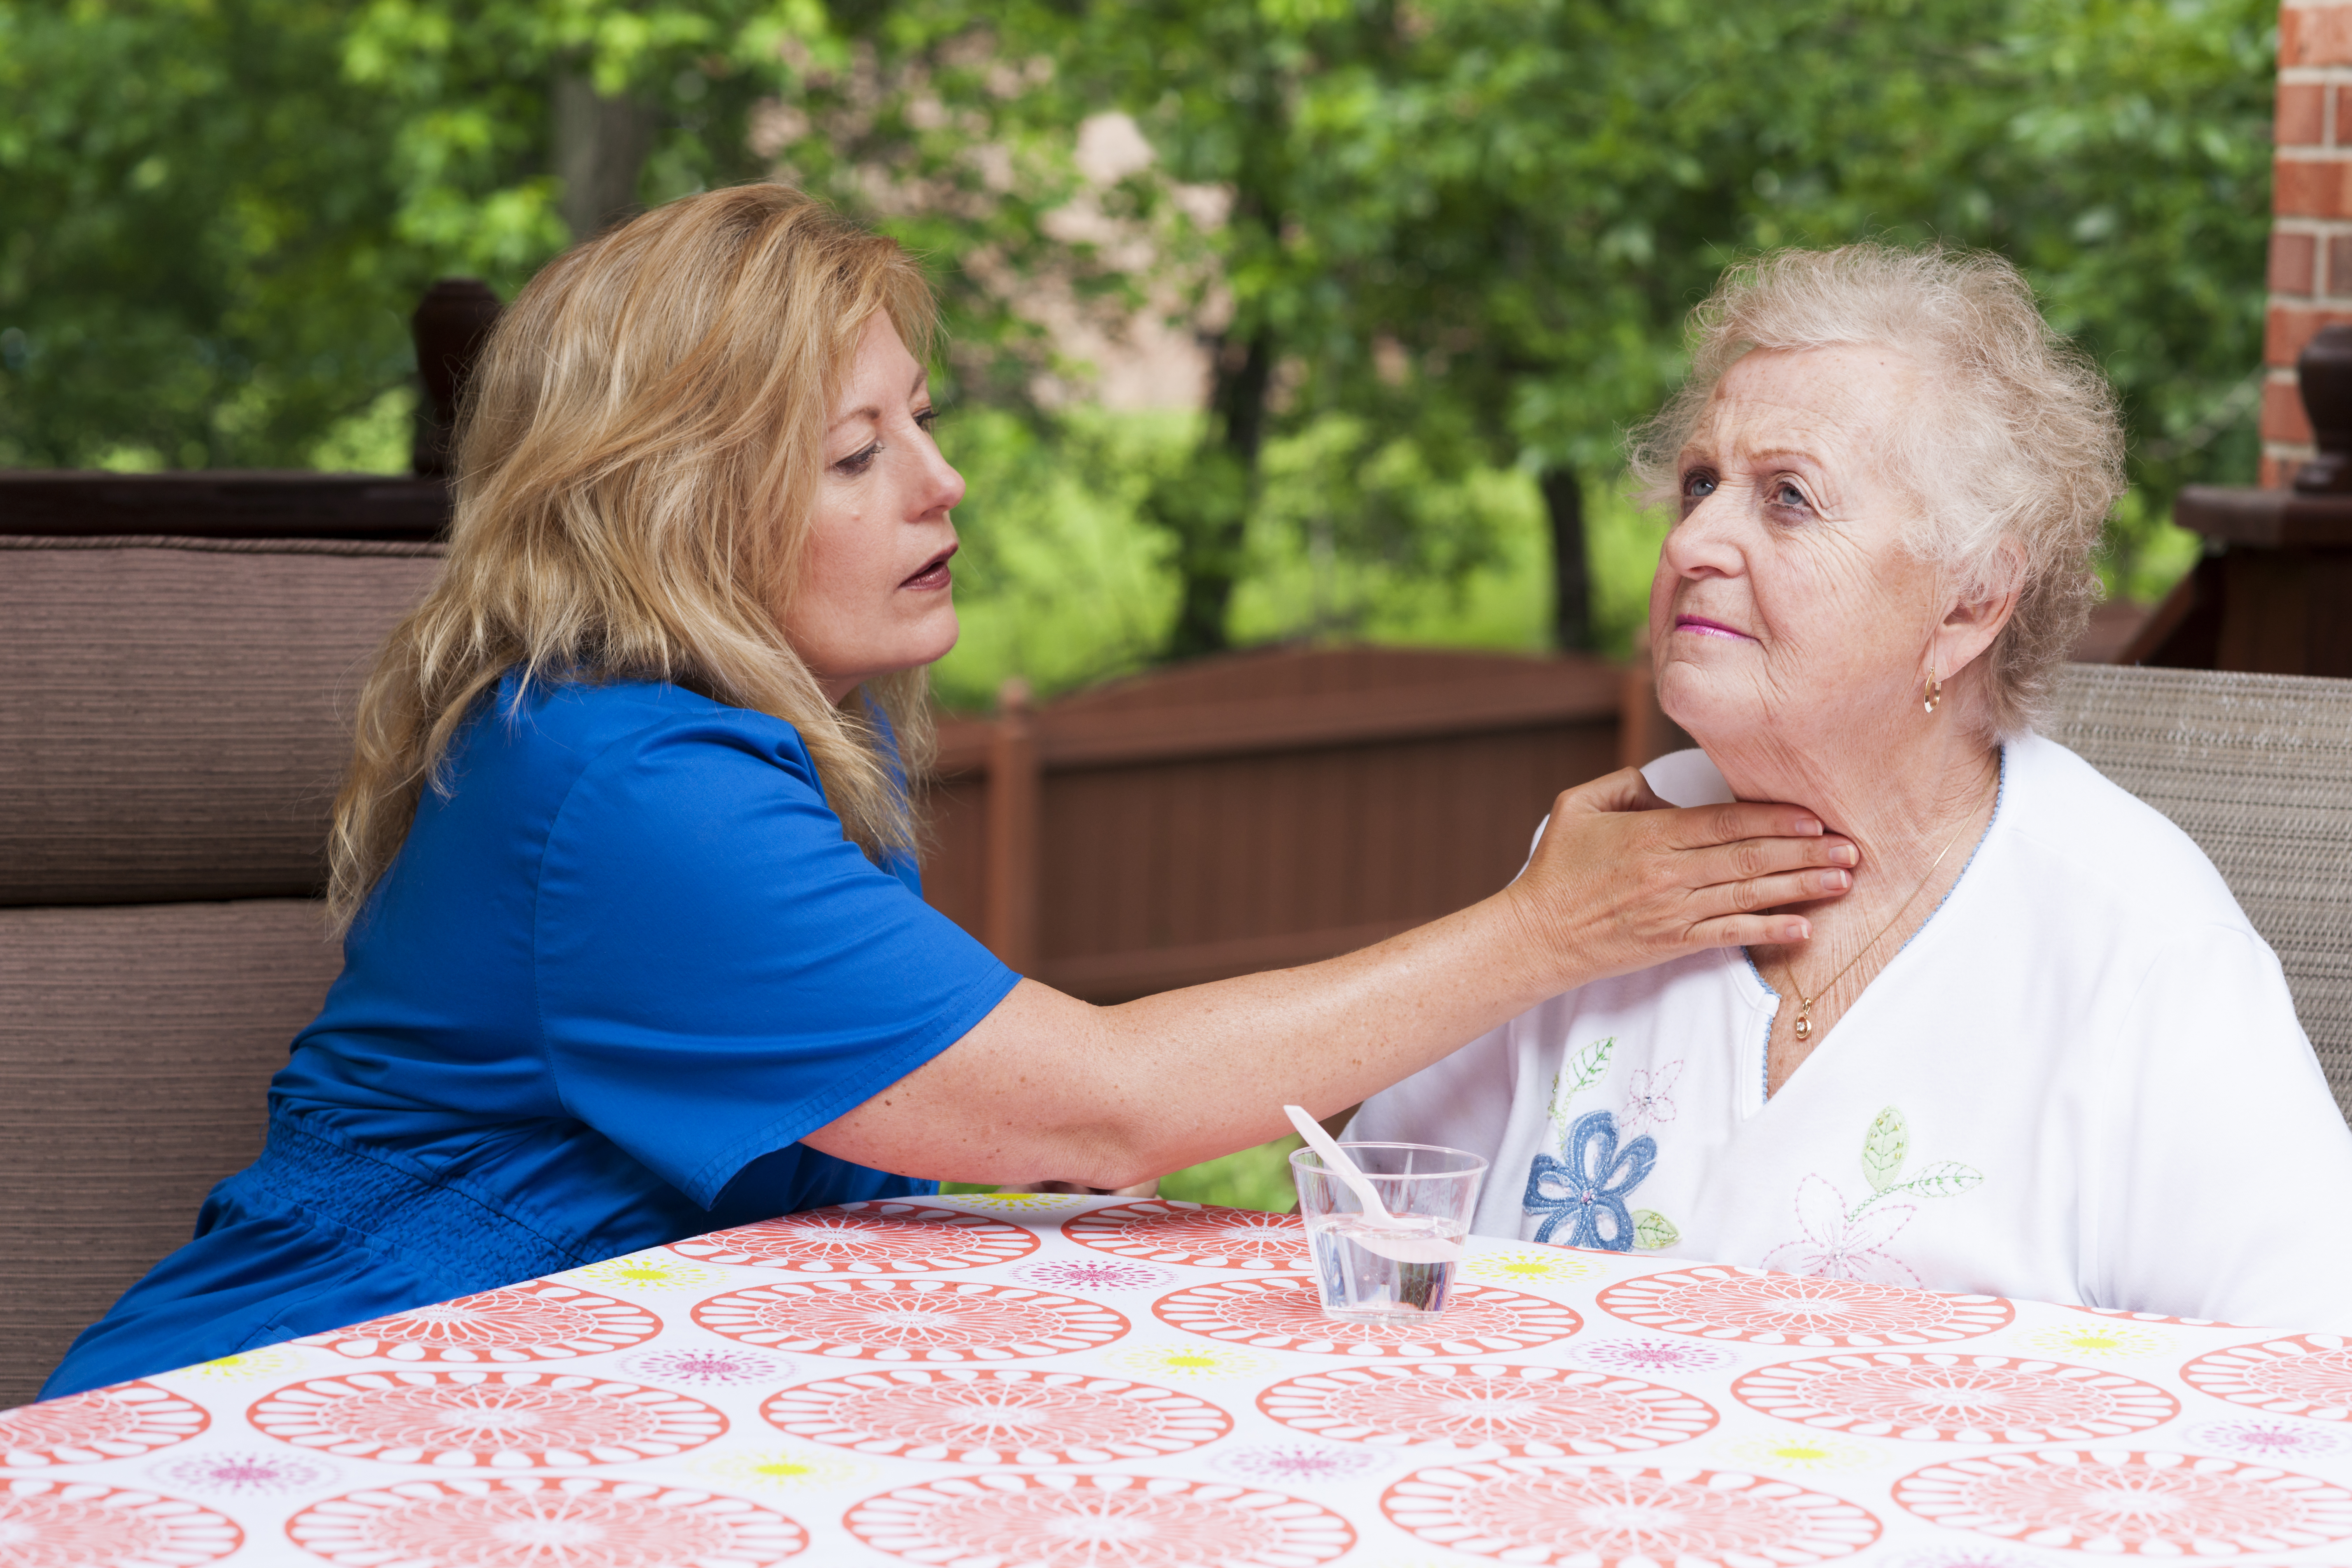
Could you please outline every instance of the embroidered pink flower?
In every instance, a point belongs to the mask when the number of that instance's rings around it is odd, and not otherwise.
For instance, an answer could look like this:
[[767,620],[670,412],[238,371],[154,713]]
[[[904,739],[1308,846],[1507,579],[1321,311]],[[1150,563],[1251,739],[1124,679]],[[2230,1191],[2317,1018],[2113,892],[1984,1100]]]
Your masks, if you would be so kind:
[[1677,1110],[1671,1095],[1684,1065],[1680,1058],[1658,1067],[1654,1072],[1648,1069],[1636,1069],[1630,1075],[1628,1089],[1618,1124],[1628,1138],[1639,1133],[1646,1127],[1662,1125],[1674,1120]]
[[1809,1174],[1797,1186],[1794,1207],[1801,1237],[1779,1245],[1762,1258],[1763,1268],[1814,1277],[1854,1280],[1906,1289],[1924,1289],[1924,1283],[1909,1267],[1883,1249],[1916,1212],[1915,1204],[1870,1201],[1850,1209],[1839,1190],[1820,1174]]

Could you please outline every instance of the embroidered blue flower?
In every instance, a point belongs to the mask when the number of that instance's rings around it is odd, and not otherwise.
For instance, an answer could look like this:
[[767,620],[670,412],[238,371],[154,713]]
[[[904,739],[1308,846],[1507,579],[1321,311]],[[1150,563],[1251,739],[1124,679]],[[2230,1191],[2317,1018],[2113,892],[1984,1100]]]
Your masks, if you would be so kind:
[[1564,1160],[1538,1153],[1531,1163],[1522,1207],[1526,1213],[1546,1215],[1533,1239],[1549,1243],[1563,1219],[1573,1219],[1573,1232],[1560,1245],[1612,1251],[1629,1251],[1634,1244],[1634,1223],[1624,1198],[1648,1176],[1658,1156],[1655,1141],[1645,1133],[1620,1148],[1614,1118],[1608,1110],[1586,1113],[1570,1127],[1563,1142]]

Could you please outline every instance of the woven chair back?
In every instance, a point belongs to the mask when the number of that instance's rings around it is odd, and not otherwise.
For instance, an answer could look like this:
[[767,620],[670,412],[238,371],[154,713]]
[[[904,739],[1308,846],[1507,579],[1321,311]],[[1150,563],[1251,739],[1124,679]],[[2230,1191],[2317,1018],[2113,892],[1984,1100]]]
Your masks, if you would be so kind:
[[2183,828],[2211,858],[2252,923],[2280,956],[2297,1009],[2340,1108],[2352,1119],[2352,679],[2106,666],[2069,666],[2042,733],[2066,745]]
[[359,542],[0,536],[0,1408],[29,1401],[76,1333],[190,1234],[206,1191],[260,1152],[268,1083],[341,966],[317,902],[330,804],[349,755],[352,700],[371,655],[394,624],[418,601],[438,563],[433,547]]

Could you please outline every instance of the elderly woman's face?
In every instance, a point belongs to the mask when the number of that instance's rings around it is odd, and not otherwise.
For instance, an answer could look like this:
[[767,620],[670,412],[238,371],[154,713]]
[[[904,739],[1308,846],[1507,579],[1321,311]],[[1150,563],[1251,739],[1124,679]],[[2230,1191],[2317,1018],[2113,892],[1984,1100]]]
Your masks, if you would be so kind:
[[1917,711],[1917,695],[1941,610],[1935,572],[1900,548],[1902,530],[1916,505],[1887,475],[1882,438],[1919,383],[1915,363],[1895,351],[1843,347],[1750,353],[1721,378],[1700,426],[1679,456],[1680,516],[1664,543],[1651,597],[1651,630],[1661,705],[1709,748],[1760,739],[1796,746],[1863,718]]

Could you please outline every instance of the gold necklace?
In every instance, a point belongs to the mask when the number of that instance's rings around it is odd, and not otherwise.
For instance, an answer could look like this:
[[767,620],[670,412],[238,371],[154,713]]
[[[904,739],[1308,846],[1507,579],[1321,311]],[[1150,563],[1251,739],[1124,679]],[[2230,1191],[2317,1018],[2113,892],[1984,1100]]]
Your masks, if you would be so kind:
[[1894,929],[1931,880],[1941,863],[1973,820],[1972,809],[1935,858],[1918,884],[1887,923],[1814,994],[1806,996],[1795,978],[1792,963],[1784,959],[1784,973],[1790,990],[1798,996],[1799,1005],[1792,1028],[1793,1037],[1800,1044],[1808,1040],[1813,1029],[1809,1016],[1813,1004],[1827,993]]

